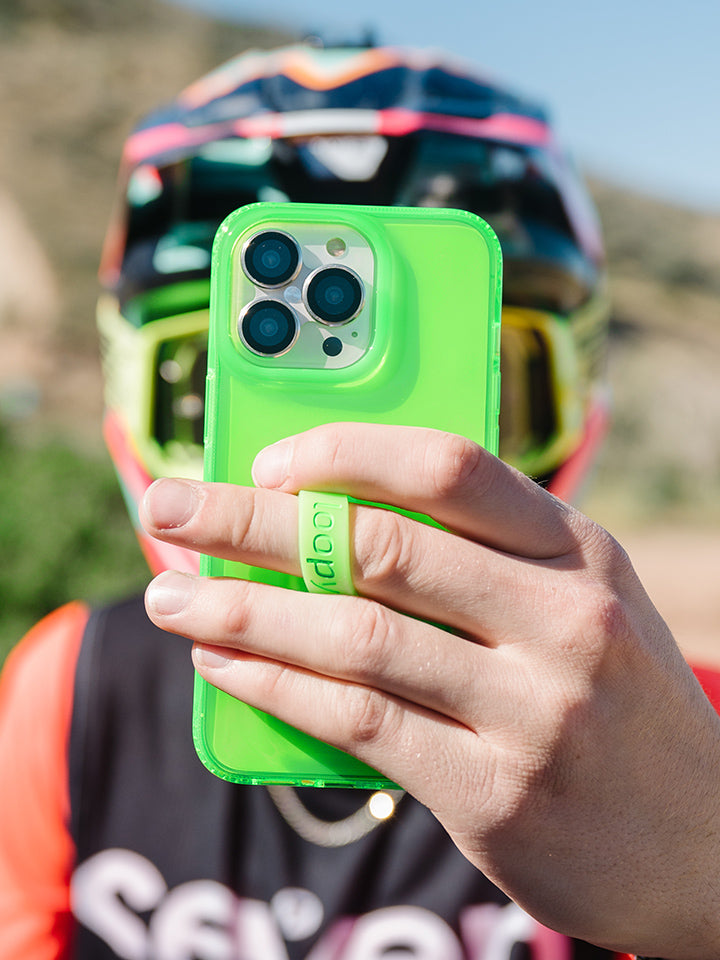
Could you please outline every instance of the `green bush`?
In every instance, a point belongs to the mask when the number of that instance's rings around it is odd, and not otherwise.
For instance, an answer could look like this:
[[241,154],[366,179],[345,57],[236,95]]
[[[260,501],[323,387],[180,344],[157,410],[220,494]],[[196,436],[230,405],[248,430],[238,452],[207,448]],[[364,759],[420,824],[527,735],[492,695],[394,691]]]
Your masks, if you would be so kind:
[[108,456],[83,453],[55,441],[31,447],[14,441],[7,432],[0,432],[0,550],[3,560],[0,569],[0,662],[31,624],[61,604],[74,599],[99,602],[142,589],[150,576],[130,524]]

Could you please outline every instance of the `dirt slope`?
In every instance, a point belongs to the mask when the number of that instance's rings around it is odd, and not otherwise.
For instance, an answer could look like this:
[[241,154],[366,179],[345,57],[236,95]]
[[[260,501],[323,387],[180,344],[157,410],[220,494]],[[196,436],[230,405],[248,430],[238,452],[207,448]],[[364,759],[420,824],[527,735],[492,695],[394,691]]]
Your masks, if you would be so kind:
[[693,663],[720,666],[720,536],[717,529],[704,531],[689,527],[660,528],[618,532],[650,597],[672,630],[678,643],[688,659]]

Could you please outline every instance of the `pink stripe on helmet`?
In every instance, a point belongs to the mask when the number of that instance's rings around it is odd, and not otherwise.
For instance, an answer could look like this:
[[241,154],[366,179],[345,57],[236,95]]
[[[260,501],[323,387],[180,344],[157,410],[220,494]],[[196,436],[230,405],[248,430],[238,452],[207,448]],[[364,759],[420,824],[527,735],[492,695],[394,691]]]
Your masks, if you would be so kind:
[[[547,148],[554,144],[548,125],[540,120],[515,114],[503,113],[483,118],[473,118],[420,112],[404,109],[390,109],[378,111],[368,110],[307,111],[263,114],[190,129],[179,123],[170,123],[138,131],[128,138],[125,149],[125,160],[134,166],[164,152],[196,147],[209,142],[233,136],[278,138],[290,135],[305,135],[348,132],[347,120],[355,115],[358,122],[352,125],[353,131],[395,136],[401,136],[426,129]],[[337,119],[337,129],[333,130],[331,121],[333,112]]]
[[378,132],[382,134],[400,136],[424,129],[454,133],[467,136],[518,143],[530,146],[549,147],[554,142],[548,125],[542,121],[517,114],[499,113],[483,118],[476,118],[439,114],[424,113],[403,109],[390,109],[378,112],[380,121]]

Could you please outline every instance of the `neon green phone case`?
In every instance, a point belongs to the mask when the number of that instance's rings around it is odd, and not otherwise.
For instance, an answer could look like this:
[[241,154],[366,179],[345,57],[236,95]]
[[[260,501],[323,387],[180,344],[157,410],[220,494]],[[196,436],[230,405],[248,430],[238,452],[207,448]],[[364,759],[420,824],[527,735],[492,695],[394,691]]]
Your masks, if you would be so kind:
[[[501,254],[497,237],[485,222],[468,212],[427,208],[367,207],[345,205],[260,203],[241,208],[226,219],[217,234],[213,252],[205,448],[205,479],[251,485],[251,465],[257,452],[269,443],[327,421],[364,421],[432,427],[466,435],[496,453],[498,432]],[[196,676],[193,727],[195,745],[202,762],[216,775],[234,782],[377,788],[391,786],[388,780],[356,759],[228,696]],[[242,254],[251,237],[264,230],[276,230],[299,240],[301,272],[281,288],[257,290],[243,271]],[[320,324],[306,309],[307,284],[317,270],[338,265],[350,268],[363,283],[364,301],[357,317],[341,324]],[[261,356],[251,350],[239,331],[239,318],[248,303],[268,296],[289,305],[299,319],[299,332],[291,349],[279,356]],[[205,556],[201,568],[206,575],[244,577],[304,591],[302,579]]]

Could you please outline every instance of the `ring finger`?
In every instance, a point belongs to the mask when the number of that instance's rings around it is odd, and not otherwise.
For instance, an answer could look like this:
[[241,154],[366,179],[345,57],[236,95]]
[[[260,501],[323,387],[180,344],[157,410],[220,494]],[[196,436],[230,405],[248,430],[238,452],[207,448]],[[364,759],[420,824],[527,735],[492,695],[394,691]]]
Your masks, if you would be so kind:
[[243,580],[198,578],[172,571],[160,575],[148,588],[146,602],[150,617],[160,628],[189,637],[199,643],[224,647],[229,669],[223,671],[222,687],[237,696],[246,654],[307,670],[331,680],[347,681],[397,697],[461,722],[475,715],[477,686],[483,672],[492,670],[490,651],[422,621],[408,617],[361,597],[325,596],[285,590],[280,603],[278,587]]

